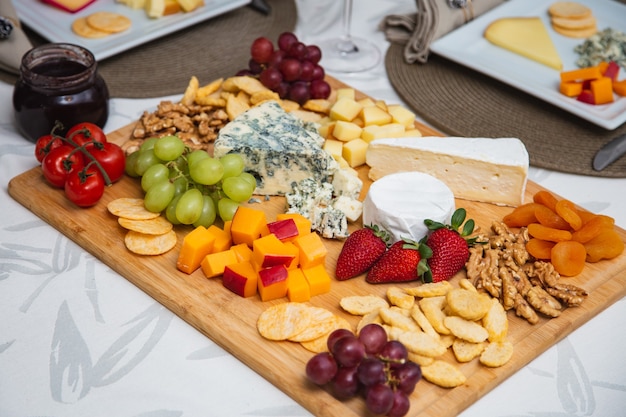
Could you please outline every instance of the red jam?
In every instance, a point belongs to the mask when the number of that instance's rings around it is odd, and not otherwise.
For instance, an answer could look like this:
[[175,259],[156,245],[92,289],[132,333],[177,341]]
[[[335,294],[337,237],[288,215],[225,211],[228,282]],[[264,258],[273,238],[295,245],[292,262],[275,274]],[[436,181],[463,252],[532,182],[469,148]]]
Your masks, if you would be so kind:
[[13,104],[16,123],[19,130],[28,139],[34,142],[41,136],[50,133],[56,122],[60,121],[66,130],[81,122],[92,122],[103,128],[107,120],[109,112],[108,106],[109,94],[108,89],[103,79],[97,72],[97,63],[92,53],[80,46],[69,44],[50,43],[31,49],[22,59],[20,74],[13,91]]

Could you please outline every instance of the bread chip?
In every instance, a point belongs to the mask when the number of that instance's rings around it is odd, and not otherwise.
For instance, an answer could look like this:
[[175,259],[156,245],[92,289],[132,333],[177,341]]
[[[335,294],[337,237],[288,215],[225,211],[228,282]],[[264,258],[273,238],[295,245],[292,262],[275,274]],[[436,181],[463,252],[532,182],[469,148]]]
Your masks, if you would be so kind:
[[399,307],[405,309],[411,309],[415,303],[415,297],[405,292],[402,288],[393,286],[388,288],[386,293],[387,297],[391,304]]
[[484,316],[491,305],[491,298],[486,294],[460,288],[454,288],[446,294],[446,303],[449,310],[453,315],[457,315],[465,319],[474,321],[480,319]]
[[441,387],[448,388],[452,388],[463,384],[467,381],[465,376],[458,367],[443,360],[435,360],[430,364],[421,367],[422,375],[426,380]]
[[407,358],[411,361],[421,366],[425,366],[431,364],[435,360],[434,358],[416,354],[416,353],[409,351],[407,353]]
[[250,95],[250,104],[255,105],[268,100],[280,101],[280,96],[276,92],[269,90],[259,91],[254,93]]
[[454,336],[475,343],[479,343],[488,339],[488,332],[480,325],[475,322],[456,316],[449,316],[444,319],[444,324]]
[[366,296],[348,296],[341,298],[340,305],[342,309],[351,314],[362,316],[374,311],[377,311],[382,308],[388,308],[389,306],[388,302],[381,297],[374,295],[368,295]]
[[144,205],[144,200],[139,198],[128,198],[124,197],[113,200],[107,204],[107,210],[112,214],[119,217],[123,217],[128,219],[141,220],[152,219],[160,216],[160,213],[154,213],[147,210]]
[[112,33],[117,33],[125,31],[130,28],[132,23],[130,19],[122,14],[106,11],[98,11],[86,16],[86,20],[89,26],[90,26],[97,30]]
[[364,315],[363,315],[361,319],[357,325],[357,333],[359,333],[362,328],[366,325],[372,323],[382,324],[383,323],[382,319],[379,314],[379,309],[375,309],[377,310],[371,311],[371,312]]
[[410,331],[418,331],[420,330],[417,324],[411,317],[396,309],[388,308],[382,308],[379,310],[379,314],[383,321],[384,322],[392,326],[401,328],[402,329]]
[[508,332],[508,318],[507,314],[499,300],[494,298],[491,302],[491,306],[485,315],[482,319],[482,324],[488,333],[488,340],[491,342],[496,342],[505,340]]
[[176,246],[177,238],[175,231],[171,229],[169,232],[159,235],[150,235],[130,230],[126,233],[124,241],[126,246],[131,252],[142,255],[160,255],[167,252]]
[[420,355],[435,358],[440,356],[446,353],[447,347],[441,344],[440,341],[425,333],[420,331],[413,331],[409,332],[405,332],[401,334],[398,340],[410,351]]
[[450,330],[445,326],[444,321],[446,315],[443,311],[445,304],[445,296],[432,297],[423,298],[418,302],[422,311],[435,330],[441,335],[445,335],[450,334]]
[[477,290],[473,283],[470,280],[466,278],[463,278],[459,280],[459,287],[464,289],[476,292]]
[[424,314],[421,309],[418,303],[415,303],[411,310],[411,316],[422,330],[424,332],[437,339],[441,338],[440,337],[439,333],[436,331],[428,319]]
[[164,217],[163,216],[159,216],[152,219],[140,220],[129,219],[124,217],[118,217],[118,223],[126,229],[150,235],[161,235],[168,232],[173,229],[173,224]]
[[87,21],[86,17],[79,17],[73,21],[71,27],[73,32],[79,36],[87,38],[94,39],[105,37],[112,34],[109,32],[98,30],[89,25]]
[[584,18],[592,14],[592,10],[588,7],[582,4],[577,2],[565,1],[559,1],[549,5],[548,12],[551,16],[556,17],[575,19],[579,19]]
[[229,95],[226,101],[226,111],[230,120],[232,120],[242,113],[251,108],[250,107],[249,101],[246,97],[238,95]]
[[295,302],[288,302],[275,305],[267,309],[261,313],[257,321],[257,329],[264,338],[277,341],[282,340],[286,340],[305,330],[311,321],[311,313],[309,307],[303,304]]
[[284,110],[289,113],[300,108],[300,106],[297,102],[290,100],[282,100],[281,99],[280,104],[283,109]]
[[206,97],[218,91],[221,87],[223,83],[224,79],[222,78],[218,78],[208,84],[198,88],[193,99],[197,99],[199,97]]
[[479,356],[483,352],[485,348],[485,342],[477,343],[470,342],[456,337],[452,345],[452,350],[454,354],[457,361],[464,363],[464,362],[468,362]]
[[405,292],[416,297],[421,297],[419,298],[442,296],[447,294],[449,290],[453,288],[449,281],[440,281],[435,283],[426,283],[419,286],[405,289]]
[[234,76],[226,79],[222,84],[222,89],[227,92],[236,93],[240,91],[243,91],[251,95],[258,92],[268,90],[258,79],[252,77],[246,76]]
[[301,332],[289,337],[288,340],[296,342],[301,342],[313,340],[326,334],[336,326],[335,316],[332,312],[324,308],[318,307],[308,307],[311,315],[310,322],[306,328]]
[[312,111],[318,113],[329,114],[331,108],[333,104],[330,100],[324,99],[310,99],[305,102],[302,106],[303,109]]
[[486,366],[491,367],[498,367],[502,366],[508,362],[512,356],[514,350],[512,342],[507,341],[503,341],[501,342],[490,342],[480,356],[480,363]]
[[193,104],[199,88],[199,81],[196,76],[192,76],[189,82],[181,99],[181,103],[186,106],[189,106]]
[[307,341],[300,342],[301,345],[306,349],[314,353],[324,352],[328,350],[327,343],[328,336],[335,330],[342,328],[353,331],[352,327],[348,321],[344,317],[335,316],[334,321],[334,325],[332,329],[325,334],[315,339]]

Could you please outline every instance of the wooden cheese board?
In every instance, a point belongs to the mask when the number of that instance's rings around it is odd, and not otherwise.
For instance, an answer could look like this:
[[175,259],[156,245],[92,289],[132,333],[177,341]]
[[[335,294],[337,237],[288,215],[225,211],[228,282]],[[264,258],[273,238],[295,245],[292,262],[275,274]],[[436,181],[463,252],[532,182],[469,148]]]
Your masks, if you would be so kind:
[[[328,392],[309,383],[305,376],[305,364],[313,354],[294,342],[274,342],[263,339],[256,330],[257,317],[270,305],[287,301],[262,302],[256,297],[244,299],[224,288],[219,278],[206,279],[200,270],[188,275],[176,270],[176,260],[183,237],[191,230],[190,226],[177,226],[178,245],[168,253],[157,256],[139,256],[128,251],[123,243],[125,232],[105,207],[109,202],[120,197],[143,197],[138,180],[127,177],[107,189],[101,201],[91,208],[79,209],[66,198],[61,190],[48,186],[43,179],[40,168],[36,167],[12,179],[7,188],[13,198],[235,356],[315,415],[344,417],[368,415],[362,398],[338,401]],[[455,416],[550,347],[626,294],[626,254],[615,259],[587,265],[582,274],[567,281],[588,290],[589,295],[581,306],[567,309],[556,319],[541,318],[534,326],[509,311],[509,338],[515,346],[514,356],[506,365],[499,368],[488,368],[475,361],[458,365],[467,378],[466,384],[453,389],[441,388],[422,380],[411,398],[410,416],[431,417]],[[330,293],[313,297],[308,304],[326,308],[346,318],[354,327],[359,319],[342,311],[339,306],[340,297],[350,295],[385,294],[388,285],[368,285],[361,276],[344,282],[334,281]],[[482,229],[487,230],[493,220],[502,218],[512,208],[461,200],[456,200],[457,207],[463,207]],[[284,197],[274,197],[251,206],[264,210],[270,221],[285,208]],[[341,241],[325,240],[329,253],[326,266],[331,276],[341,247]],[[122,143],[130,138],[133,126],[129,125],[107,135],[110,141]],[[543,188],[529,181],[524,201],[531,201],[533,194]],[[363,198],[370,182],[367,178],[367,167],[358,169],[365,186],[362,194]],[[440,136],[439,132],[418,124],[424,135]],[[462,271],[452,279],[453,286],[463,275]],[[626,241],[626,231],[618,229],[620,236]],[[399,286],[416,286],[415,282]],[[455,361],[450,352],[447,360]],[[360,225],[352,224],[352,231]]]

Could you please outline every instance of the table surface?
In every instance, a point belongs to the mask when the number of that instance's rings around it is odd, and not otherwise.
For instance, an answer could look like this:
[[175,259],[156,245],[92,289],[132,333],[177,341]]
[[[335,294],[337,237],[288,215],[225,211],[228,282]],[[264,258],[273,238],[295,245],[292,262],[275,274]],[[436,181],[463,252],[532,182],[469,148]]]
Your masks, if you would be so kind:
[[[194,416],[310,416],[308,411],[216,344],[12,199],[7,192],[8,180],[37,165],[33,155],[33,146],[14,130],[11,101],[12,86],[0,82],[0,208],[0,363],[0,416],[142,416],[159,417]],[[626,401],[626,333],[626,299],[621,299],[538,357],[463,412],[462,417],[519,416],[622,416]],[[529,179],[590,210],[614,217],[619,227],[626,228],[626,179],[610,179],[566,174],[530,167]],[[383,16],[414,11],[414,0],[358,0],[354,6],[353,34],[374,40],[384,52],[387,45],[383,35],[376,28]],[[382,61],[375,69],[359,75],[329,74],[373,97],[392,103],[402,103],[388,81]],[[106,131],[113,131],[136,120],[144,110],[154,108],[163,97],[150,99],[113,99]],[[338,33],[340,2],[320,0],[315,5],[330,15],[322,26],[325,34]]]

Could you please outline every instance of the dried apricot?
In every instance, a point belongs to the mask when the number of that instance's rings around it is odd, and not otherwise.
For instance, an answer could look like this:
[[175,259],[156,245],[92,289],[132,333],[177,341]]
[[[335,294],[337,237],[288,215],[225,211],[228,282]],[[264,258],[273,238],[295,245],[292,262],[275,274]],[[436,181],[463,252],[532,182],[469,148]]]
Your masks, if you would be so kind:
[[531,238],[526,244],[526,249],[530,255],[536,259],[549,260],[551,257],[551,249],[555,246],[555,242],[548,241],[535,238]]
[[585,247],[582,243],[574,241],[563,241],[555,244],[551,251],[551,262],[557,272],[563,276],[574,276],[579,274],[584,269],[587,253]]
[[540,205],[536,203],[527,203],[517,207],[511,212],[503,217],[503,222],[509,227],[521,227],[526,226],[531,223],[536,223],[535,210]]
[[566,221],[570,225],[573,230],[579,230],[582,226],[582,220],[575,206],[571,201],[564,199],[557,201],[555,209],[556,213]]
[[542,205],[538,205],[535,209],[535,216],[538,222],[545,226],[558,229],[565,230],[570,230],[570,226],[568,222],[547,206]]
[[582,221],[583,225],[585,224],[596,216],[596,214],[592,212],[588,211],[584,209],[577,209],[577,212],[580,217]]
[[614,220],[612,217],[604,215],[594,215],[594,217],[587,221],[579,230],[575,231],[572,235],[572,240],[579,241],[577,242],[585,243],[597,236],[602,230],[607,229],[613,229],[614,225]]
[[570,231],[557,229],[545,226],[539,223],[532,223],[528,225],[528,231],[531,236],[539,239],[553,242],[568,241],[572,239],[572,234]]
[[555,211],[556,204],[558,200],[553,194],[545,190],[541,190],[534,194],[533,199],[534,202],[540,204],[549,208],[553,211]]
[[619,234],[613,229],[604,229],[595,237],[584,244],[587,254],[586,260],[589,262],[597,262],[603,259],[611,259],[621,254],[624,250],[624,243]]

